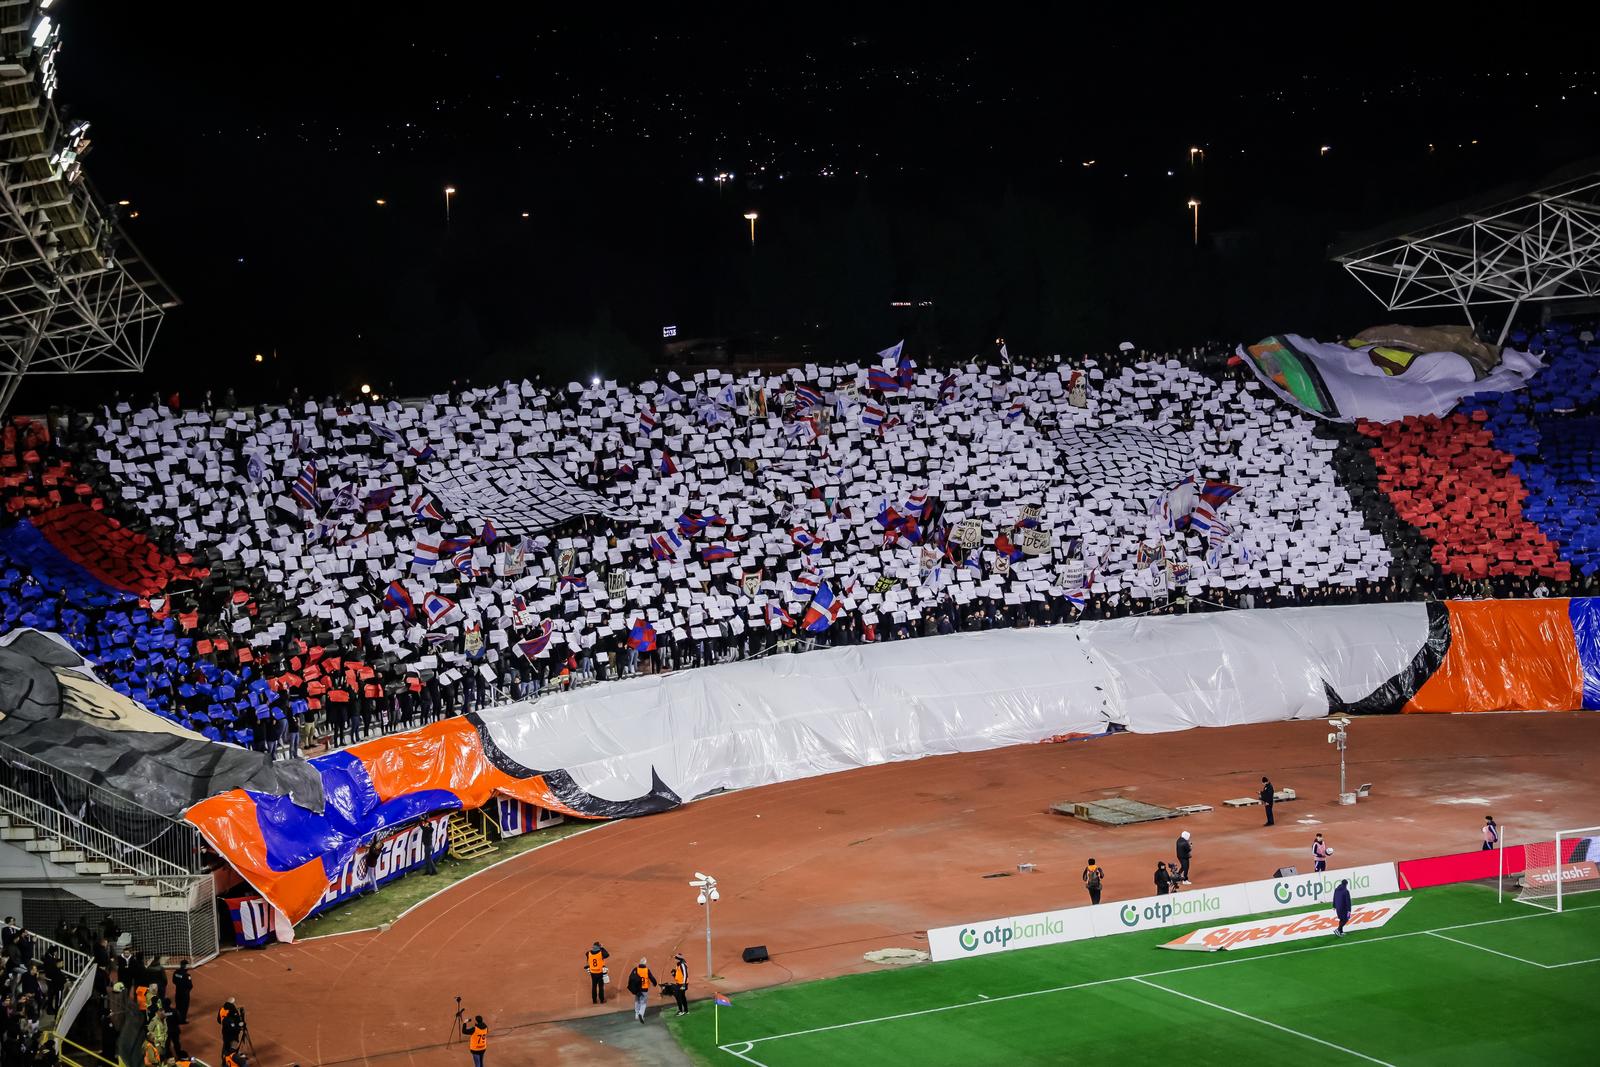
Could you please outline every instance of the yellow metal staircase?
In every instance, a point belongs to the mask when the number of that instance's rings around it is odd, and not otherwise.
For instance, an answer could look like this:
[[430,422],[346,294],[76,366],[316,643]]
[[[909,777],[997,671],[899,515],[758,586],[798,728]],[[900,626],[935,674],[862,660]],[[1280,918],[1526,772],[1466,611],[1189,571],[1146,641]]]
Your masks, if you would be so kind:
[[495,852],[497,848],[488,838],[486,834],[472,825],[467,812],[456,811],[451,814],[448,826],[449,845],[448,854],[453,858],[460,860],[472,859]]

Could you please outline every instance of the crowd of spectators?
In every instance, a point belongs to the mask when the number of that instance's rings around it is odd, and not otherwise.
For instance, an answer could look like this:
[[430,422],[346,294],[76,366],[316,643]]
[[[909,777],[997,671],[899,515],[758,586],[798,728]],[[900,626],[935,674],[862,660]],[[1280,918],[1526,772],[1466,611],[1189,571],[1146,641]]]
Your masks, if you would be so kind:
[[[136,410],[130,402],[5,427],[5,512],[14,523],[70,500],[91,501],[195,568],[146,597],[0,558],[5,628],[26,624],[61,633],[87,654],[112,686],[203,734],[287,757],[590,681],[829,646],[1134,615],[1454,597],[1598,593],[1593,569],[1563,581],[1506,568],[1476,575],[1437,565],[1437,547],[1385,507],[1362,435],[1352,427],[1313,423],[1260,385],[1219,344],[1170,355],[1122,350],[1065,362],[1060,357],[914,368],[905,360],[736,378],[714,372],[658,384],[468,387],[407,405],[322,400],[186,411],[173,397]],[[530,529],[496,528],[495,505],[441,504],[450,473],[483,462],[549,461],[573,490],[601,500]],[[1187,475],[1243,488],[1219,513],[1232,532],[1220,541],[1161,514],[1174,485]],[[820,581],[839,607],[825,628],[804,625]],[[1053,534],[1042,555],[1022,555],[1014,542],[1033,526]],[[419,548],[455,537],[461,552],[416,565]],[[317,466],[310,505],[296,505],[293,484],[309,463]],[[982,540],[961,545],[953,535],[961,519],[978,520]],[[428,594],[450,605],[436,621],[422,604]],[[384,601],[397,584],[409,602]]]

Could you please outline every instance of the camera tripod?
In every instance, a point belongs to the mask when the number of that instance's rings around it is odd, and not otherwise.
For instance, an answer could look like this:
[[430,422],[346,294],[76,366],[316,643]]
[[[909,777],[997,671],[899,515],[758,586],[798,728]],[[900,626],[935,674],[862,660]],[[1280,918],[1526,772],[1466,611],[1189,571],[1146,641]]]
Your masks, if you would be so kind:
[[455,996],[456,1007],[448,1038],[446,1044],[448,1046],[453,1045],[461,1039],[464,1016],[464,1009],[461,1004],[461,996]]
[[238,1011],[240,1024],[239,1031],[232,1045],[232,1051],[243,1051],[249,1064],[257,1063],[257,1056],[250,1033],[248,1023],[243,1009],[239,1007]]

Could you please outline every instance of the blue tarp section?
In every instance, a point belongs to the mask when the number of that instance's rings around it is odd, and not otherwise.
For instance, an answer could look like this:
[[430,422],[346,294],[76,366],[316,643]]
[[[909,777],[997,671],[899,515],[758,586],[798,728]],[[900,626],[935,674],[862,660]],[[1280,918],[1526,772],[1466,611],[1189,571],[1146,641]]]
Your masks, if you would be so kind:
[[251,791],[270,863],[275,870],[289,871],[319,856],[330,879],[335,876],[363,842],[428,813],[461,808],[459,797],[447,790],[424,790],[381,803],[363,763],[343,750],[308,761],[322,778],[326,809],[320,814],[298,806],[288,797],[274,797]]
[[24,518],[12,525],[0,527],[0,554],[9,566],[32,578],[51,594],[59,594],[64,591],[75,607],[100,606],[138,599],[132,594],[107,586],[78,564],[64,556],[31,522]]
[[1569,602],[1571,619],[1582,675],[1583,708],[1590,710],[1600,710],[1600,598],[1574,598]]

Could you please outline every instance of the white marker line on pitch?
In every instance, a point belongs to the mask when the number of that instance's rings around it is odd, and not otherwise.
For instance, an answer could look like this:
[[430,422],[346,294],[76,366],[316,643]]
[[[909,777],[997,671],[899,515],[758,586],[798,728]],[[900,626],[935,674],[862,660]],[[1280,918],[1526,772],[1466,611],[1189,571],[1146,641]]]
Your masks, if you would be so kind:
[[757,1067],[767,1067],[761,1062],[748,1055],[753,1047],[753,1042],[746,1041],[739,1045],[719,1046],[719,1049]]
[[1489,926],[1562,914],[1554,911],[1539,911],[1526,914],[1453,925],[1430,930],[1415,931],[1351,940],[1337,941],[1333,943],[1145,973],[1140,975],[1122,976],[935,1007],[880,1017],[835,1024],[782,1034],[750,1039],[749,1045],[885,1022],[896,1021],[970,1007],[1096,987],[1141,978],[1158,978],[1168,975],[1262,961],[1301,954],[1373,944],[1438,932]]
[[1238,1017],[1335,1050],[1382,1067],[1395,1067],[1387,1062],[1354,1050],[1255,1016],[1147,981],[1142,978],[1131,978],[1132,981]]
[[1449,937],[1443,934],[1430,931],[1431,936],[1448,942],[1498,956],[1521,963],[1544,969],[1549,969],[1546,965],[1507,953],[1480,945]]
[[1600,957],[1590,959],[1573,961],[1555,964],[1541,965],[1547,969],[1556,969],[1596,963],[1600,963]]

